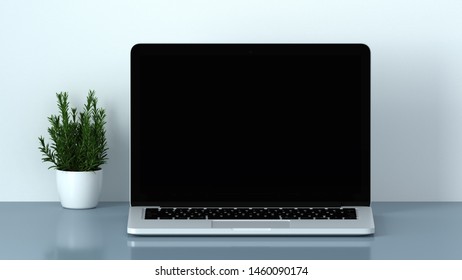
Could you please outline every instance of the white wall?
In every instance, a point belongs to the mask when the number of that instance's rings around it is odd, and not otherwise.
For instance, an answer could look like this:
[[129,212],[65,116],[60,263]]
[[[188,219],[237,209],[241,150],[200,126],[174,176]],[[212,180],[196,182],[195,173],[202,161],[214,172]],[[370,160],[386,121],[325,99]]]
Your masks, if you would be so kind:
[[53,201],[58,199],[54,179],[54,172],[41,162],[37,137],[45,134],[48,123],[46,117],[56,112],[55,92],[69,91],[73,105],[81,106],[89,89],[95,89],[101,103],[108,111],[109,162],[105,166],[105,179],[102,201],[128,200],[128,146],[129,52],[132,45],[139,42],[364,42],[372,48],[372,173],[373,201],[462,201],[462,15],[462,1],[454,0],[375,1],[344,0],[328,1],[298,0],[221,0],[109,1],[91,0],[79,1],[47,0],[40,1],[0,0],[0,201]]

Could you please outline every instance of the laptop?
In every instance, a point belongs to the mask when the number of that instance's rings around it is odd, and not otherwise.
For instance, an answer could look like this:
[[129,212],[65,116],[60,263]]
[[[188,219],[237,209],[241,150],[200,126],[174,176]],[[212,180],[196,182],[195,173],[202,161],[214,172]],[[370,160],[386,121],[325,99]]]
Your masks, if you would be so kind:
[[131,48],[130,149],[130,195],[127,234],[176,236],[181,235],[278,235],[289,236],[312,235],[372,235],[375,230],[371,201],[370,164],[370,50],[366,44],[310,44],[300,43],[170,44],[140,43]]

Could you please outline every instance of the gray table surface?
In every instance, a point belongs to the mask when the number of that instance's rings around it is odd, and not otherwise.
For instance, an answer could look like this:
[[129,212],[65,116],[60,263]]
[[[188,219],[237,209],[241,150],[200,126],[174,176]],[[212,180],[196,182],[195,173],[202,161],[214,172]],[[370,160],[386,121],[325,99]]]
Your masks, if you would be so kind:
[[193,259],[236,259],[304,259],[308,260],[351,259],[363,260],[368,259],[403,260],[407,259],[424,260],[439,260],[462,259],[462,202],[389,202],[372,203],[377,232],[373,236],[353,237],[144,237],[127,235],[126,231],[128,208],[128,202],[101,202],[96,209],[86,210],[64,210],[58,202],[0,202],[0,259],[25,259],[29,260],[44,259],[110,259],[148,259],[152,260]]

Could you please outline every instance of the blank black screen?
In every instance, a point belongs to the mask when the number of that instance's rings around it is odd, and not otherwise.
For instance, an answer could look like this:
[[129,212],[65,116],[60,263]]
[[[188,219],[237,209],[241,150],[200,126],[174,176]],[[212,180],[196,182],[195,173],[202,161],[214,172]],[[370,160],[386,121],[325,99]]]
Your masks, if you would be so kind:
[[355,46],[307,45],[141,45],[132,49],[131,136],[131,204],[199,206],[301,206],[369,203],[369,123],[369,56],[364,54],[364,46],[356,51]]

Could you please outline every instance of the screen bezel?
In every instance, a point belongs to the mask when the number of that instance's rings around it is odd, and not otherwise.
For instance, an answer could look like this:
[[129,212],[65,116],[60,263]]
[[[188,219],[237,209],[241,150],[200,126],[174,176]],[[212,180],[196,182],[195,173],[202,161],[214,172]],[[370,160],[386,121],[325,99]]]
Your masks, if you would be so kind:
[[[142,43],[132,46],[130,57],[130,101],[129,172],[130,206],[171,206],[212,207],[255,207],[271,207],[296,206],[302,207],[315,206],[369,206],[371,201],[370,165],[370,69],[370,48],[364,44],[218,44],[165,44]],[[329,200],[323,201],[312,201],[308,200],[301,205],[300,202],[282,201],[265,202],[257,201],[248,201],[244,203],[240,201],[217,202],[211,201],[196,201],[186,202],[157,200],[153,198],[146,197],[142,189],[142,182],[132,175],[132,170],[143,164],[136,153],[132,153],[131,144],[136,141],[133,131],[141,128],[141,122],[137,118],[135,105],[138,101],[140,89],[138,80],[140,67],[140,60],[147,55],[167,55],[171,56],[228,54],[232,55],[267,54],[287,54],[294,55],[307,53],[325,55],[361,55],[362,81],[361,89],[362,117],[361,154],[362,164],[362,183],[358,193],[346,200],[338,201]]]

